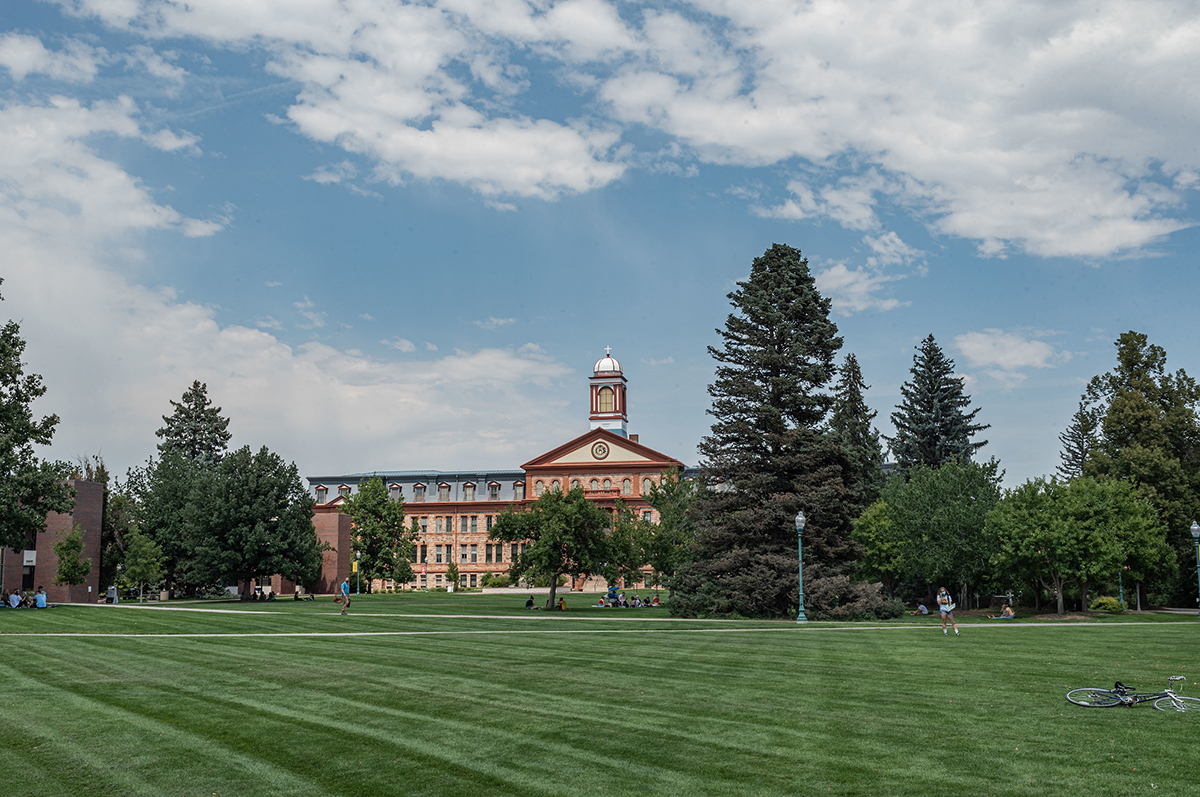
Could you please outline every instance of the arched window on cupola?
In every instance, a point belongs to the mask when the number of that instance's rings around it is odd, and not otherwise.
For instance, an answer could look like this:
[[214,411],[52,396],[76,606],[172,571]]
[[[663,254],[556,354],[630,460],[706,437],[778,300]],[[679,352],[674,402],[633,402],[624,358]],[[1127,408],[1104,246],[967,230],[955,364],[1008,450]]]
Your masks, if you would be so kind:
[[611,413],[615,411],[614,390],[610,387],[606,386],[599,389],[597,396],[598,412],[603,413]]

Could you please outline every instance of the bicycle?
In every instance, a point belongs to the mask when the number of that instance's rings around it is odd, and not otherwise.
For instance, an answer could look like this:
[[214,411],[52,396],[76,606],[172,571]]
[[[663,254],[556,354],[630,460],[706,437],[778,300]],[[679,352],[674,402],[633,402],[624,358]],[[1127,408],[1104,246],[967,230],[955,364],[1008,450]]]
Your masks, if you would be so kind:
[[1170,676],[1166,690],[1159,692],[1136,692],[1134,687],[1128,686],[1117,681],[1112,689],[1092,688],[1080,688],[1069,691],[1066,695],[1066,699],[1073,704],[1088,707],[1106,707],[1123,706],[1132,707],[1140,703],[1153,701],[1155,709],[1166,711],[1200,711],[1200,698],[1180,696],[1174,687],[1177,681],[1186,681],[1185,676]]

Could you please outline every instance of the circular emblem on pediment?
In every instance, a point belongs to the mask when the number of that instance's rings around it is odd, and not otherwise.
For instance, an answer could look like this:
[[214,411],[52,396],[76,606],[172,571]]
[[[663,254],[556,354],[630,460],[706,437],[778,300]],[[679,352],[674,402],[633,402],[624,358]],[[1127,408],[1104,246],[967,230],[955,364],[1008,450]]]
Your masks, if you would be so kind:
[[591,451],[592,454],[595,459],[602,460],[609,456],[610,450],[607,444],[603,442],[597,442],[592,446]]

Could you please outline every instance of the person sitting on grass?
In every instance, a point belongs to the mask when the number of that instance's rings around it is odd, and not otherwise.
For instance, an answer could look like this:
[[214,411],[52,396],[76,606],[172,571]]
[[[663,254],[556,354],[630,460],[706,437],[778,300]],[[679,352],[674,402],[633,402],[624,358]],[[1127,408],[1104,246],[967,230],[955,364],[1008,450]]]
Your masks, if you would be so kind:
[[918,605],[917,609],[911,612],[910,611],[910,615],[928,615],[929,612],[926,606],[923,603]]
[[39,585],[35,598],[34,608],[43,609],[48,608],[47,597],[43,587]]
[[21,604],[21,596],[19,590],[13,590],[9,597],[9,606],[12,608],[19,608]]
[[1015,611],[1005,602],[1002,606],[1002,610],[1000,614],[995,616],[991,615],[987,615],[988,619],[1011,619],[1015,618]]
[[301,593],[300,585],[296,585],[294,589],[294,601],[299,601],[303,600]]
[[532,596],[531,594],[525,604],[526,610],[532,610],[536,607]]
[[559,597],[557,608],[557,610],[562,611],[566,611],[565,598]]
[[659,595],[655,592],[651,605],[657,607],[661,605]]
[[596,605],[596,607],[602,608],[606,607],[605,601],[603,596],[600,596]]
[[2,608],[10,608],[9,603],[9,598],[10,594],[8,590],[4,590],[2,594]]

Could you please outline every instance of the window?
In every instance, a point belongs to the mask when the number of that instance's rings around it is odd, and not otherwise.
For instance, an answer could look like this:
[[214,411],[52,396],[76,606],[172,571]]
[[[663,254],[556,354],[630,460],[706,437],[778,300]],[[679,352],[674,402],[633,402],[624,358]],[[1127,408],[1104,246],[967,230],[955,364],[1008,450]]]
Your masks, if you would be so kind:
[[522,482],[514,484],[514,500],[525,500],[525,484]]
[[643,520],[648,523],[650,523],[652,519],[652,512],[648,510],[643,512]]
[[610,413],[614,412],[614,392],[612,388],[605,386],[598,391],[597,400],[598,412],[603,413]]
[[485,546],[485,563],[492,563],[493,559],[493,547],[490,543]]
[[392,484],[389,488],[389,497],[392,502],[400,500],[401,496],[401,489],[399,485]]
[[435,516],[435,533],[443,533],[443,517],[439,516]]
[[467,574],[461,574],[460,579],[460,584],[462,587],[466,587],[468,578]]
[[489,534],[493,525],[494,516],[488,515],[485,519],[485,524],[486,530]]
[[552,492],[559,492],[561,488],[560,483],[557,479],[552,480],[551,487]]
[[460,562],[465,564],[468,560],[467,558],[468,554],[468,546],[465,544],[460,544]]
[[327,501],[328,489],[323,486],[318,486],[316,489],[316,502],[323,505]]
[[420,583],[423,588],[427,588],[428,584],[427,575],[422,573],[420,576]]
[[351,492],[351,488],[346,485],[341,485],[338,489],[339,496],[345,497],[349,497]]
[[442,581],[442,575],[439,574],[435,576],[435,584],[440,585],[441,585]]
[[622,481],[622,495],[632,495],[632,483],[630,479],[627,478]]
[[428,517],[423,515],[420,519],[420,528],[422,534],[428,534]]
[[536,497],[541,497],[543,493],[544,488],[543,484],[540,480],[535,482],[535,488],[534,492]]
[[475,501],[475,486],[472,484],[468,484],[463,486],[463,500],[468,501]]
[[611,480],[606,478],[603,482],[603,490],[611,490]]
[[443,558],[442,545],[438,544],[439,545],[435,545],[435,563],[439,564],[443,562]]
[[581,486],[580,480],[571,480],[571,490],[579,489]]
[[450,501],[450,486],[447,484],[441,484],[438,486],[439,496],[438,501]]
[[495,563],[503,563],[503,546],[499,544],[495,546]]
[[420,563],[428,563],[428,545],[420,545]]
[[518,543],[512,543],[510,550],[510,561],[515,561],[518,555]]
[[411,561],[414,563],[419,563],[420,557],[420,547],[415,545],[414,544]]
[[468,533],[468,517],[462,515],[460,525],[460,531],[464,534]]
[[649,478],[644,478],[642,482],[642,495],[649,495],[651,491],[652,487],[652,480]]
[[471,574],[469,578],[471,587],[477,587],[477,574]]
[[478,563],[478,545],[473,543],[470,547],[470,563]]
[[499,485],[495,484],[488,485],[488,500],[494,501],[499,499]]
[[590,489],[594,491],[599,489],[599,481],[593,478],[590,482]]
[[414,501],[421,502],[425,501],[425,485],[418,484],[414,486]]

